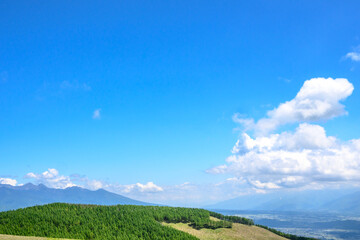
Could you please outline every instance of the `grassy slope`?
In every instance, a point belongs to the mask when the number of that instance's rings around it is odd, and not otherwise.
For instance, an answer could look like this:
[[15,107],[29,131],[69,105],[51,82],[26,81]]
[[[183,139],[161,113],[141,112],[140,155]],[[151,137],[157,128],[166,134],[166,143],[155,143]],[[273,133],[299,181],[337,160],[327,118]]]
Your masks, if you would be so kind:
[[233,223],[232,227],[231,229],[225,228],[215,229],[217,230],[205,229],[197,230],[184,223],[163,223],[163,225],[172,227],[178,230],[186,232],[197,237],[201,240],[265,240],[263,239],[270,240],[286,240],[286,238],[281,237],[265,229],[255,226],[249,226],[237,223]]

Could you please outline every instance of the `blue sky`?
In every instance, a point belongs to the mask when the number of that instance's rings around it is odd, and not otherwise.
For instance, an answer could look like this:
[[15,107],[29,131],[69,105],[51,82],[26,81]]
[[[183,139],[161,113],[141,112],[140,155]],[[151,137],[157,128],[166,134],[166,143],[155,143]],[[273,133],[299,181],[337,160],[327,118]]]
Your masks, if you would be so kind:
[[[212,170],[224,164],[237,140],[246,132],[255,140],[257,127],[246,129],[232,118],[238,112],[242,119],[252,118],[255,122],[267,116],[267,112],[294,98],[306,80],[317,78],[345,78],[354,88],[353,92],[340,100],[346,109],[330,118],[320,118],[315,121],[299,120],[280,125],[273,133],[294,132],[300,123],[319,124],[326,130],[326,134],[344,142],[360,138],[360,93],[360,18],[359,1],[114,1],[0,1],[0,179],[16,179],[18,185],[30,181],[55,184],[59,177],[77,185],[95,183],[110,190],[139,198],[163,201],[171,196],[176,201],[177,187],[188,185],[196,192],[203,192],[192,202],[201,202],[209,192],[230,198],[255,188],[265,191],[263,184],[277,179],[250,179],[249,173],[228,171],[213,175]],[[211,190],[212,186],[233,178],[246,182],[231,187],[225,195]],[[340,184],[357,184],[358,180],[345,178]],[[160,198],[158,192],[167,192]],[[356,167],[360,160],[355,158]],[[131,195],[133,189],[139,190]],[[180,199],[180,203],[188,200]]]

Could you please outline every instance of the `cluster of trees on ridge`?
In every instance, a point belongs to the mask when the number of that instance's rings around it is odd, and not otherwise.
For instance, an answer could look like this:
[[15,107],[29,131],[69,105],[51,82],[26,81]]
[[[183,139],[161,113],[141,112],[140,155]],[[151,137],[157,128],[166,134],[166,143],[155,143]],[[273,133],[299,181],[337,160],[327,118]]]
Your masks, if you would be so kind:
[[292,240],[318,240],[318,239],[306,237],[294,235],[292,234],[284,233],[273,228],[268,227],[263,225],[259,225],[257,224],[256,226],[263,228],[276,234],[285,238]]
[[219,213],[214,212],[210,212],[210,216],[217,218],[221,220],[228,221],[234,223],[238,223],[248,225],[254,225],[254,221],[251,219],[246,218],[237,216],[231,216],[223,215]]

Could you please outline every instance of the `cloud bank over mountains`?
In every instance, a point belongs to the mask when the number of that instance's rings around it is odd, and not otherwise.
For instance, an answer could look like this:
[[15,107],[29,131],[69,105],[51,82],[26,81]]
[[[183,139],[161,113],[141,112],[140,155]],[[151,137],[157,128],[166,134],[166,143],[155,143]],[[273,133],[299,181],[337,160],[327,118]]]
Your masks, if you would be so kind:
[[69,176],[67,176],[59,175],[59,173],[56,169],[50,168],[48,170],[43,172],[43,173],[38,174],[31,172],[25,175],[25,178],[29,179],[33,179],[39,184],[44,184],[49,187],[54,188],[62,188],[60,189],[76,186],[71,180]]
[[[266,117],[261,119],[256,122],[252,119],[243,119],[236,117],[235,121],[243,125],[244,130],[232,150],[232,155],[227,158],[225,164],[208,170],[209,173],[220,174],[230,174],[242,179],[254,188],[263,190],[284,188],[317,187],[330,184],[358,183],[360,179],[360,138],[344,142],[332,136],[327,136],[325,129],[315,122],[322,122],[347,113],[344,106],[341,102],[351,95],[354,89],[353,85],[346,79],[342,78],[314,78],[306,81],[294,99],[281,104],[276,108],[268,112]],[[272,133],[281,125],[300,123],[294,131],[286,131],[278,133]],[[251,137],[248,132],[253,130],[255,137]]]
[[[50,188],[63,189],[70,187],[80,187],[92,190],[103,189],[135,199],[140,199],[144,201],[165,204],[170,204],[176,206],[202,206],[205,204],[213,203],[235,197],[247,191],[243,186],[244,186],[245,181],[236,177],[227,179],[221,182],[205,184],[198,184],[187,182],[181,184],[160,186],[152,182],[129,184],[110,183],[94,179],[90,179],[86,176],[77,174],[65,175],[60,174],[58,170],[50,167],[49,169],[41,173],[30,172],[23,177],[27,182],[31,182],[35,184],[43,184]],[[18,184],[17,180],[9,178],[0,178],[0,184],[6,184],[14,186],[19,186],[24,184]]]
[[[118,193],[130,193],[139,192],[143,193],[152,192],[160,192],[164,190],[152,182],[149,182],[145,184],[138,183],[129,185],[111,184],[102,181],[90,179],[88,177],[75,174],[68,176],[60,175],[57,169],[50,168],[44,172],[39,174],[31,172],[25,175],[25,178],[33,181],[37,184],[43,184],[51,188],[55,188],[62,189],[77,186],[85,188],[92,190],[96,190],[102,188],[109,190],[109,189]],[[14,180],[16,186],[16,180]]]
[[6,185],[16,186],[17,184],[17,180],[9,178],[0,178],[0,184],[8,184]]

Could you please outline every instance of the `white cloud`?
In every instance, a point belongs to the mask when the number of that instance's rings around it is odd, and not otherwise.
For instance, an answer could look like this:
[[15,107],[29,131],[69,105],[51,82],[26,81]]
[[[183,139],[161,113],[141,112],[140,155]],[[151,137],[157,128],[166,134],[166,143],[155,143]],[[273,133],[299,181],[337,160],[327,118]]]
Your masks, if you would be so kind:
[[346,58],[349,58],[354,61],[360,61],[360,52],[350,52],[346,54]]
[[107,185],[102,182],[103,181],[95,180],[91,180],[87,179],[85,186],[87,188],[91,190],[95,190],[103,188]]
[[17,184],[17,180],[9,178],[0,178],[0,184],[8,184],[6,185],[16,186]]
[[36,184],[43,184],[51,188],[58,188],[62,189],[76,186],[81,187],[92,190],[96,190],[110,186],[102,181],[91,179],[85,176],[82,176],[75,174],[69,176],[61,175],[59,174],[58,170],[53,168],[49,168],[48,170],[40,174],[38,174],[31,172],[25,175],[25,178],[30,179],[34,179]]
[[255,127],[255,123],[254,119],[250,118],[243,118],[243,116],[238,113],[237,113],[233,115],[233,121],[241,125],[242,126],[244,131],[250,130],[254,128]]
[[95,119],[100,119],[101,117],[101,109],[97,109],[95,110],[94,110],[92,118]]
[[52,188],[58,188],[62,189],[64,188],[76,186],[71,180],[69,176],[67,176],[59,175],[59,173],[56,169],[50,168],[48,170],[40,174],[36,174],[31,172],[25,175],[25,178],[32,179],[34,179],[36,183],[40,184],[40,183]]
[[[249,186],[262,191],[281,188],[294,188],[324,186],[334,184],[354,184],[360,181],[360,139],[355,139],[348,141],[343,141],[332,136],[327,136],[325,129],[321,125],[306,123],[315,121],[326,120],[346,113],[340,101],[346,99],[353,91],[353,85],[345,79],[319,78],[314,78],[305,82],[296,97],[290,101],[281,104],[273,110],[268,112],[266,118],[261,119],[255,123],[250,119],[243,119],[235,117],[235,122],[245,125],[244,131],[232,150],[232,155],[225,159],[227,163],[208,170],[209,173],[218,174],[229,174],[245,180]],[[286,131],[278,133],[268,133],[283,124],[301,122],[294,131]],[[245,131],[253,128],[257,134],[253,138]]]
[[277,189],[281,187],[276,184],[271,182],[261,182],[258,180],[253,180],[255,181],[249,180],[249,183],[259,189]]
[[25,178],[37,178],[37,175],[31,172],[27,174],[26,173]]
[[129,185],[124,185],[122,186],[123,190],[121,190],[125,193],[134,192],[132,191],[145,192],[152,192],[150,193],[158,192],[162,192],[163,190],[163,188],[159,186],[158,186],[152,182],[149,182],[145,184],[138,183]]
[[90,179],[88,177],[75,174],[68,176],[60,175],[58,171],[54,168],[50,168],[44,172],[39,174],[31,172],[25,175],[25,178],[29,179],[33,179],[37,184],[41,183],[49,187],[54,188],[58,188],[62,189],[70,187],[77,186],[92,190],[96,190],[102,188],[114,192],[121,194],[126,194],[135,196],[139,197],[143,194],[148,194],[160,192],[164,191],[162,187],[159,186],[152,182],[148,182],[145,184],[139,183],[126,185],[106,183],[106,182],[100,180]]
[[227,164],[219,166],[209,170],[210,173],[227,173],[246,178],[249,184],[259,188],[263,188],[272,189],[280,187],[296,187],[314,182],[355,182],[360,180],[360,139],[356,139],[346,142],[342,142],[334,137],[326,135],[324,128],[318,125],[304,123],[299,125],[295,132],[284,132],[267,136],[252,138],[244,132],[242,136],[237,142],[232,151],[233,155],[229,156],[226,160]]
[[305,81],[302,87],[294,99],[281,104],[276,108],[267,112],[267,117],[259,120],[255,123],[253,119],[247,119],[241,118],[236,115],[234,117],[235,121],[244,125],[246,130],[253,128],[258,135],[265,135],[280,126],[285,124],[301,122],[313,122],[327,120],[348,113],[344,110],[344,106],[340,102],[352,94],[354,87],[347,79],[341,78],[334,79],[330,78],[312,78],[312,79]]
[[355,48],[353,52],[350,52],[345,55],[345,59],[351,59],[352,61],[356,61],[356,62],[360,61],[360,46],[359,46]]
[[242,136],[236,143],[232,150],[232,153],[237,154],[243,154],[253,150],[259,152],[275,149],[297,150],[308,149],[328,148],[336,145],[336,141],[337,141],[335,137],[327,137],[326,133],[324,128],[320,126],[306,123],[303,123],[299,125],[294,133],[284,132],[280,134],[271,134],[268,136],[259,136],[254,139],[251,138],[247,133],[243,133]]
[[147,202],[178,206],[199,206],[229,199],[244,194],[253,192],[253,189],[245,189],[244,186],[246,180],[240,177],[232,177],[218,183],[200,184],[195,184],[188,182],[176,185],[171,185],[159,186],[153,182],[129,184],[108,183],[100,180],[90,179],[86,176],[77,174],[73,174],[69,176],[62,175],[55,169],[51,168],[46,171],[39,174],[31,172],[26,174],[25,178],[31,179],[37,184],[41,183],[49,187],[62,189],[73,186],[76,186],[92,190],[96,190],[100,188],[135,199]]

